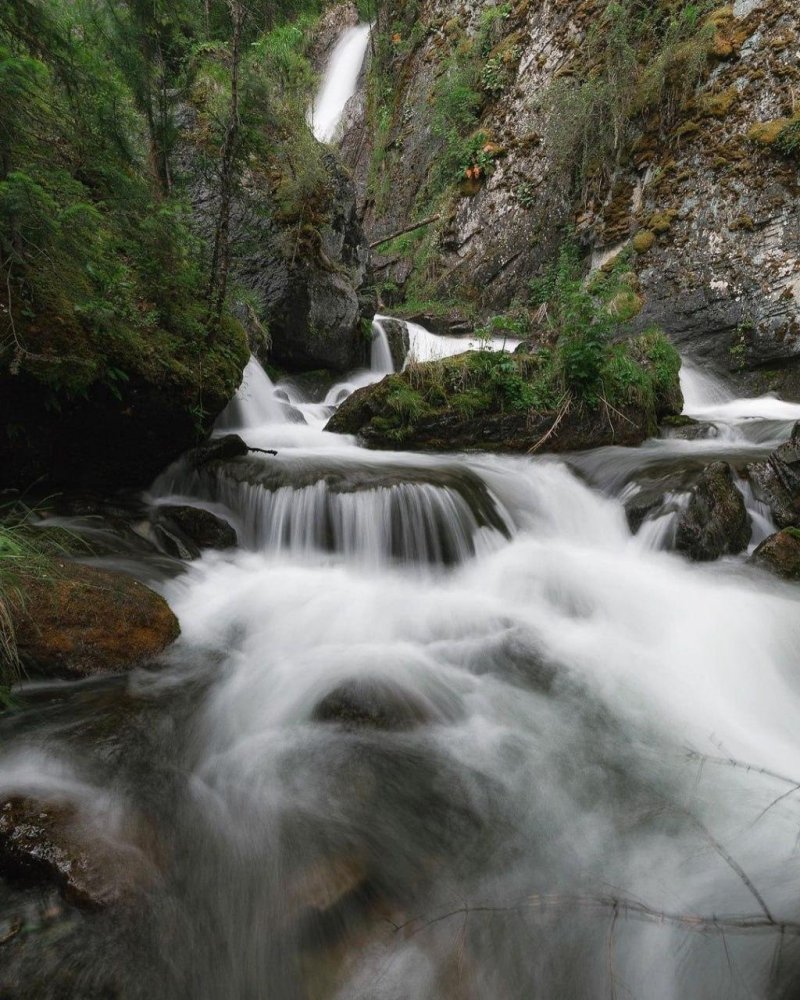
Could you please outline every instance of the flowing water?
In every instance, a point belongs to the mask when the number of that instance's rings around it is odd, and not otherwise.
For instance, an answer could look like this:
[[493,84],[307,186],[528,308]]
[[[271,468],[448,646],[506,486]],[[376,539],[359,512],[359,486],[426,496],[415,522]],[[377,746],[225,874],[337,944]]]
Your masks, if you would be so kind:
[[335,140],[340,122],[348,101],[354,94],[369,42],[370,24],[359,24],[343,33],[333,49],[321,86],[309,115],[309,123],[317,139],[322,142],[331,142]]
[[[277,457],[255,454],[194,474],[179,462],[152,487],[152,502],[181,499],[224,513],[239,532],[240,548],[207,554],[168,578],[140,572],[164,592],[181,620],[182,637],[161,666],[120,681],[31,689],[32,703],[4,726],[1,790],[71,802],[117,859],[118,871],[144,873],[133,904],[105,916],[74,916],[15,956],[5,975],[26,978],[29,997],[202,998],[206,1000],[419,1000],[637,997],[643,1000],[796,997],[798,951],[791,931],[737,929],[737,920],[796,921],[800,915],[800,804],[787,783],[758,768],[800,781],[800,625],[797,592],[733,558],[706,567],[688,563],[628,530],[621,499],[655,469],[693,467],[720,453],[744,462],[786,436],[800,408],[771,398],[737,402],[689,370],[683,375],[689,407],[711,423],[704,440],[655,440],[638,449],[605,449],[564,459],[364,452],[353,440],[321,430],[333,403],[306,399],[296,382],[272,383],[253,361],[238,396],[223,418],[254,446],[279,448]],[[381,375],[387,356],[378,342],[372,372],[355,374],[325,397]],[[0,900],[7,918],[21,904],[13,894]]]

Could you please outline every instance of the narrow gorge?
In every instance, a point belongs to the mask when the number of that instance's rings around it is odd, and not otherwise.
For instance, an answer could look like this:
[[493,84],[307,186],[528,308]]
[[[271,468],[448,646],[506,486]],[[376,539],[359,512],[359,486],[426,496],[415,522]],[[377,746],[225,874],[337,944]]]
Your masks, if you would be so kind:
[[0,17],[0,85],[12,127],[0,129],[0,416],[0,998],[12,1000],[793,1000],[800,997],[800,174],[800,16],[788,0],[739,0],[734,4],[593,0],[485,5],[438,0],[266,5],[17,0]]

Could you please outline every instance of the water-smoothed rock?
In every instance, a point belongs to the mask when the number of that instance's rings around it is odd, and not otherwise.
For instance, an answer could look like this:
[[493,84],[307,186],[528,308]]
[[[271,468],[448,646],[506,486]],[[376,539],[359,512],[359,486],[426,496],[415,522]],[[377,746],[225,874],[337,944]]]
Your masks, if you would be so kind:
[[7,877],[28,883],[53,885],[61,891],[69,903],[88,908],[99,908],[122,902],[151,882],[156,870],[135,846],[116,842],[105,832],[101,834],[83,819],[74,805],[66,802],[54,802],[27,797],[13,797],[0,803],[0,871]]
[[674,440],[685,440],[690,441],[707,439],[717,437],[719,432],[717,427],[710,422],[702,421],[681,414],[674,417],[668,417],[661,421],[659,428],[660,436]]
[[779,447],[763,462],[752,463],[747,470],[755,498],[768,505],[777,526],[781,528],[800,526],[800,421],[794,427],[789,441]]
[[645,338],[628,344],[629,357],[649,379],[652,392],[615,399],[613,405],[599,402],[593,406],[575,401],[562,408],[536,408],[534,401],[540,396],[542,364],[537,355],[513,355],[474,351],[453,357],[422,363],[353,393],[340,407],[325,427],[329,431],[356,435],[367,447],[384,449],[447,450],[480,450],[500,452],[569,451],[608,445],[638,445],[657,431],[657,420],[682,409],[677,362],[671,374],[651,374],[648,351],[650,342]]
[[375,677],[360,677],[344,681],[326,695],[315,707],[312,714],[312,719],[319,722],[336,723],[348,728],[366,727],[389,730],[406,730],[431,721],[436,715],[424,700],[401,685],[383,678]]
[[228,522],[206,510],[186,505],[181,506],[166,505],[155,507],[152,518],[155,533],[160,544],[169,554],[188,559],[196,558],[203,549],[224,549],[234,547],[237,542],[236,531]]
[[675,547],[694,561],[710,561],[725,555],[738,554],[746,548],[751,536],[751,525],[743,497],[735,484],[733,471],[727,463],[715,462],[708,466],[693,489],[687,508],[681,516],[677,527]]
[[22,582],[18,612],[15,618],[15,636],[20,656],[30,671],[40,675],[78,678],[130,669],[154,658],[176,639],[180,631],[178,620],[162,597],[144,585],[125,574],[71,563],[53,562]]
[[768,537],[757,547],[751,558],[751,562],[769,570],[786,579],[800,581],[800,531],[796,528],[787,528]]

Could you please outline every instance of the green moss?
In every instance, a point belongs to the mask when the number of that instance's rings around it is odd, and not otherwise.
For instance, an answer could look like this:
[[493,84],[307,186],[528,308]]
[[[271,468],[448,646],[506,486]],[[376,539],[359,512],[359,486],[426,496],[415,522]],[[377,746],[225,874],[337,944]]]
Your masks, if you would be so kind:
[[645,254],[652,248],[656,240],[656,236],[652,230],[645,229],[640,231],[633,237],[632,244],[633,249],[639,254]]
[[786,151],[785,146],[793,145],[792,140],[793,136],[797,135],[796,142],[800,146],[800,114],[790,118],[783,118],[765,122],[756,123],[748,130],[747,135],[748,140],[762,147],[775,148],[779,151]]
[[652,214],[647,221],[648,228],[656,235],[663,235],[670,231],[672,227],[673,221],[677,214],[676,210],[667,210]]
[[725,118],[739,98],[739,92],[734,86],[723,91],[706,95],[700,100],[700,106],[704,113],[708,116],[719,119]]

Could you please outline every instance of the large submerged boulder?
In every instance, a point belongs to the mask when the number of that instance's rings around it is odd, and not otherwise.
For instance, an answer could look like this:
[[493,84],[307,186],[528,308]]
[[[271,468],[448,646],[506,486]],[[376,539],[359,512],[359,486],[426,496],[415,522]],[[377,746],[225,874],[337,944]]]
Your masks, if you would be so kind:
[[725,462],[714,462],[705,469],[693,489],[689,502],[678,523],[675,544],[676,549],[696,561],[712,561],[724,555],[738,554],[747,547],[751,536],[751,525],[742,494],[735,485],[733,469]]
[[178,637],[180,630],[178,621],[165,600],[149,588],[125,574],[77,564],[58,562],[23,581],[15,625],[15,637],[20,657],[28,670],[39,675],[76,678],[127,670],[154,658]]
[[344,681],[326,694],[314,708],[312,716],[314,721],[339,724],[348,729],[369,728],[385,730],[407,730],[431,721],[436,717],[430,706],[420,696],[398,684],[383,678],[366,676]]

